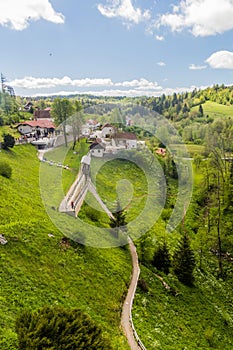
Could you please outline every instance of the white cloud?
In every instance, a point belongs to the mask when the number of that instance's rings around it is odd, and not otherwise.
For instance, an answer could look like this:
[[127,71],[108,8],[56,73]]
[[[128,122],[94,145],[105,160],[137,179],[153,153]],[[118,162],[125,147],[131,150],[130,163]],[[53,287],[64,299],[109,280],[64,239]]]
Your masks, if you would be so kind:
[[126,87],[138,89],[151,90],[156,90],[160,89],[160,88],[157,82],[151,82],[143,78],[136,80],[126,81],[118,83],[115,83],[114,86],[119,87]]
[[162,36],[156,35],[155,38],[157,41],[164,41],[165,38]]
[[161,67],[167,66],[166,65],[166,63],[162,61],[161,61],[156,64]]
[[218,69],[233,69],[233,52],[227,51],[220,51],[213,53],[206,61],[210,66],[211,68]]
[[189,67],[190,70],[202,70],[207,68],[207,66],[205,65],[199,65],[191,64]]
[[64,16],[60,13],[56,12],[53,8],[49,0],[0,0],[0,25],[8,27],[20,31],[28,27],[30,21],[34,21],[42,19],[55,23],[64,23]]
[[79,79],[72,79],[67,76],[62,77],[64,78],[43,78],[27,77],[20,79],[15,79],[9,83],[12,87],[16,88],[33,89],[44,89],[55,88],[60,86],[85,88],[88,87],[119,87],[140,89],[151,90],[156,90],[160,89],[160,88],[157,82],[153,82],[149,81],[144,78],[127,81],[113,83],[111,79],[107,78],[89,79],[91,78]]
[[69,77],[66,76],[62,78],[44,78],[26,77],[22,79],[16,79],[10,82],[9,84],[13,87],[23,88],[28,89],[37,89],[52,88],[60,86],[86,87],[97,86],[112,86],[113,84],[111,80],[112,79],[92,79],[88,78],[82,79],[75,79],[73,80]]
[[159,26],[169,26],[173,32],[177,31],[181,31],[186,28],[189,28],[194,36],[206,36],[220,34],[226,31],[233,29],[233,0],[181,0],[178,6],[173,7],[173,12],[161,15],[159,20],[157,24]]
[[[201,88],[196,86],[175,88],[165,88],[161,86],[156,82],[150,81],[144,78],[131,80],[129,81],[114,82],[109,78],[97,78],[92,79],[88,78],[82,79],[72,79],[66,76],[62,78],[42,78],[26,77],[22,79],[16,79],[8,83],[15,88],[17,94],[17,88],[25,92],[20,95],[31,96],[42,96],[61,95],[66,96],[66,95],[89,94],[99,96],[127,96],[131,97],[140,96],[160,96],[163,94],[169,95],[175,92],[179,93],[180,92],[191,91],[195,88]],[[33,94],[31,94],[31,90],[37,91]],[[167,82],[167,79],[163,80]]]
[[122,19],[125,23],[133,23],[137,24],[140,22],[144,21],[149,20],[151,16],[149,10],[144,11],[139,8],[134,7],[131,0],[108,0],[106,5],[100,4],[96,5],[101,14],[106,17],[111,18],[118,18]]

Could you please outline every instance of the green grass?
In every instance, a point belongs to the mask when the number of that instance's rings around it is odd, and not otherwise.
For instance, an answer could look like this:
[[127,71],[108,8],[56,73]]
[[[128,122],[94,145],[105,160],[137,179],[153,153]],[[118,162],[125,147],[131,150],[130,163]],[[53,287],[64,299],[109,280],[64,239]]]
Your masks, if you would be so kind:
[[141,277],[146,281],[149,291],[144,293],[139,287],[136,293],[136,297],[133,309],[133,318],[137,331],[143,342],[147,350],[159,349],[174,350],[180,350],[184,349],[191,350],[223,349],[230,350],[233,348],[233,342],[232,333],[233,329],[232,292],[232,288],[231,284],[216,280],[211,274],[204,274],[200,271],[196,271],[195,276],[196,280],[194,288],[187,287],[178,282],[176,278],[171,275],[163,277],[174,293],[167,291],[164,287],[160,279],[150,270],[145,267],[141,267]]
[[[191,144],[185,144],[186,149],[189,156],[192,157],[196,154],[204,155],[205,151],[205,146],[201,145],[197,145],[193,144],[189,143]],[[183,151],[184,147],[181,143],[181,145],[177,144],[173,144],[172,147],[172,149],[176,150],[178,156],[180,151]]]
[[[228,117],[233,116],[233,106],[228,106],[219,104],[215,102],[207,101],[201,106],[203,107],[204,115],[210,115],[208,116],[214,118],[223,117]],[[197,111],[199,110],[199,106],[196,106],[192,108],[192,110]]]
[[[72,243],[70,240],[67,245],[61,242],[63,235],[54,225],[46,213],[40,194],[39,181],[39,164],[35,148],[29,145],[14,147],[12,151],[8,152],[1,150],[0,159],[8,162],[13,168],[12,180],[0,177],[0,233],[4,235],[9,242],[4,246],[0,246],[0,262],[1,266],[0,279],[0,346],[1,350],[17,350],[17,342],[14,327],[15,320],[20,311],[26,308],[34,310],[45,305],[62,305],[69,308],[78,307],[85,311],[103,328],[104,332],[110,339],[115,349],[128,349],[127,342],[120,329],[120,316],[122,304],[130,278],[131,260],[127,249],[114,248],[110,249],[97,249]],[[56,172],[59,168],[46,165],[52,171]],[[49,177],[46,180],[49,185],[51,179]]]
[[10,134],[14,137],[16,138],[20,137],[20,134],[16,128],[13,128],[9,126],[4,126],[0,127],[0,142],[3,141],[3,135],[6,134]]

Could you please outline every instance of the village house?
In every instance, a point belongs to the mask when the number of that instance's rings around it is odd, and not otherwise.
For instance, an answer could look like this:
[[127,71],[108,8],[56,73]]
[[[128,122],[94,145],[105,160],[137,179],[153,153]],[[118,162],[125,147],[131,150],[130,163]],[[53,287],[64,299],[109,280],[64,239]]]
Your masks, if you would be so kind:
[[34,111],[33,115],[35,120],[42,119],[51,119],[51,108],[47,107],[49,108],[43,109],[45,110],[38,109],[34,110]]
[[101,131],[101,136],[104,138],[109,138],[115,135],[116,131],[116,128],[112,125],[108,123],[107,123],[103,125]]
[[100,158],[104,156],[105,149],[105,145],[100,141],[102,140],[97,140],[91,144],[90,147],[90,152],[92,156]]
[[17,128],[19,132],[23,135],[31,135],[40,137],[41,136],[47,136],[55,131],[55,127],[53,123],[49,120],[40,120],[34,121],[36,120],[32,121],[25,121],[21,123],[18,124]]
[[122,146],[123,146],[127,149],[137,149],[137,138],[135,134],[127,132],[120,132],[122,133],[117,133],[115,138],[116,140],[117,145]]

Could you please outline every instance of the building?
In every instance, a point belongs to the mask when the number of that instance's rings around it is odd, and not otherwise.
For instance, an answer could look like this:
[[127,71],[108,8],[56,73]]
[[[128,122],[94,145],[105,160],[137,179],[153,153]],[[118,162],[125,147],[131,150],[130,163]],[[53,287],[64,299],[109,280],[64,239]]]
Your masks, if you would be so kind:
[[116,140],[117,145],[122,146],[123,146],[127,149],[137,149],[137,138],[135,134],[128,132],[124,132],[120,133],[117,133],[115,138]]
[[104,156],[105,149],[105,145],[103,143],[99,142],[96,139],[96,141],[92,143],[90,147],[90,151],[91,155],[95,157],[99,157],[99,158]]
[[34,115],[34,119],[36,120],[41,119],[51,119],[51,113],[50,115],[51,109],[52,108],[47,107],[49,108],[43,109],[45,110],[36,109],[33,114]]
[[19,132],[23,135],[28,135],[32,134],[32,135],[40,137],[41,136],[47,136],[55,131],[55,127],[53,123],[49,120],[37,120],[32,121],[26,121],[18,124],[17,128]]
[[115,135],[116,131],[115,127],[112,125],[108,123],[107,123],[103,125],[101,131],[101,136],[104,138],[109,138]]

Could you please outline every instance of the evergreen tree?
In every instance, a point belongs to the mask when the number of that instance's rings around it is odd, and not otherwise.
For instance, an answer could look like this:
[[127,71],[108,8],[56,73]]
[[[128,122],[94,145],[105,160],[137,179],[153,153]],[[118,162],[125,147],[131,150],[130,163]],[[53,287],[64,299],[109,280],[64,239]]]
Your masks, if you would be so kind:
[[199,110],[199,116],[202,117],[203,117],[204,113],[202,105],[200,103]]
[[5,134],[3,137],[3,141],[4,140],[2,144],[2,148],[8,150],[6,149],[13,148],[15,144],[15,140],[13,136],[9,134]]
[[156,251],[155,251],[152,263],[158,270],[162,271],[166,274],[170,273],[169,272],[169,268],[171,267],[171,261],[169,251],[166,243],[165,240],[162,246],[160,245]]
[[184,284],[188,285],[192,285],[194,281],[193,271],[195,267],[195,260],[194,253],[191,248],[190,245],[189,239],[186,233],[185,233],[181,239],[178,245],[178,247],[174,254],[173,259],[173,266],[174,272],[180,281]]
[[127,231],[125,215],[126,215],[120,204],[120,202],[118,198],[115,211],[113,213],[114,219],[112,218],[110,218],[110,226],[113,230],[115,236],[118,237],[119,233],[119,230],[123,231]]
[[18,335],[18,340],[19,350],[40,350],[44,349],[57,350],[71,350],[75,349],[84,350],[111,350],[112,347],[109,341],[103,337],[101,329],[97,326],[91,318],[78,309],[74,309],[68,310],[62,307],[45,307],[35,312],[23,311],[16,321],[16,331]]

